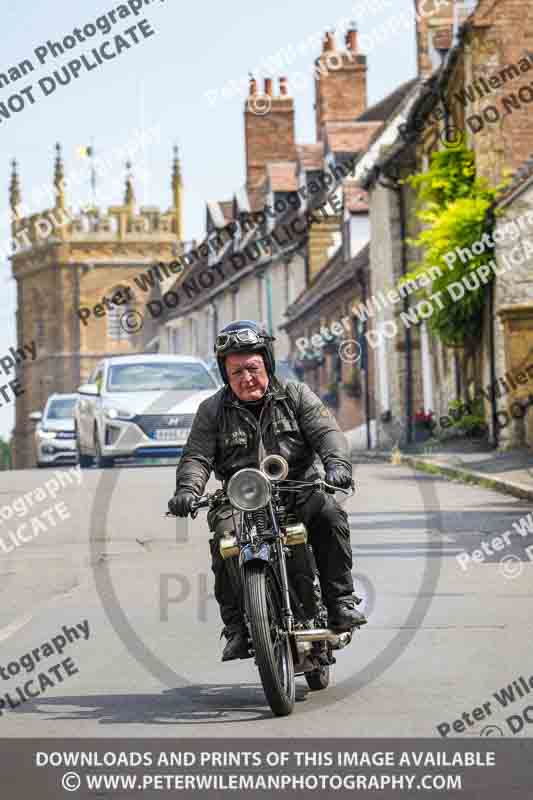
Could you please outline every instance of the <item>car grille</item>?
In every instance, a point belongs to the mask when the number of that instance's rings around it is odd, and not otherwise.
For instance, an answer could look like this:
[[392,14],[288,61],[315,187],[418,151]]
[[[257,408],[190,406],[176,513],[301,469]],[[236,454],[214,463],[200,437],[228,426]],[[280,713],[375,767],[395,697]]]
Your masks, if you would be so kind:
[[138,415],[131,420],[140,427],[146,435],[150,436],[158,429],[191,428],[195,414],[166,414],[164,415]]

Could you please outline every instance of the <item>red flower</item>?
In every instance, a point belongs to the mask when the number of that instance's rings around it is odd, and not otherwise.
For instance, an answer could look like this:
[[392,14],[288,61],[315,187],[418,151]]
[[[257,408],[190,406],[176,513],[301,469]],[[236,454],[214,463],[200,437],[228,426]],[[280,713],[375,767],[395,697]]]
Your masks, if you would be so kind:
[[423,423],[427,424],[431,423],[434,413],[430,410],[426,413],[422,407],[415,415],[415,422]]

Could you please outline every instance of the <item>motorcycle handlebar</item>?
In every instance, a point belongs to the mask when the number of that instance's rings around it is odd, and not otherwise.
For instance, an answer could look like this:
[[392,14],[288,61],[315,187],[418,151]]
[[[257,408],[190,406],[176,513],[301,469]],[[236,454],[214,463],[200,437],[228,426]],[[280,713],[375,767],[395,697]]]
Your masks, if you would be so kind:
[[[299,482],[302,489],[308,486],[321,486],[329,494],[333,494],[338,491],[347,494],[353,492],[355,488],[353,480],[350,488],[345,489],[331,485],[322,480],[318,480],[313,482]],[[190,516],[194,519],[201,508],[208,507],[211,499],[214,495],[209,493],[200,497],[192,504]],[[175,516],[169,511],[167,511],[165,516]]]

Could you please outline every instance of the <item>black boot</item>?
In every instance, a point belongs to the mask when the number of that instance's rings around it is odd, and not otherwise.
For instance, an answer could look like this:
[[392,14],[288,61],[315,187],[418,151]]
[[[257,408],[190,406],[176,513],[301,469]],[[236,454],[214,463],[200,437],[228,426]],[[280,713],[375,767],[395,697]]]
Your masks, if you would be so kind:
[[222,658],[222,662],[238,659],[244,659],[250,657],[248,645],[248,634],[246,628],[242,625],[237,624],[235,625],[229,625],[224,628],[222,634],[226,637],[227,641],[223,651]]
[[367,623],[366,617],[355,609],[356,599],[351,595],[340,598],[333,602],[328,610],[328,627],[337,633],[350,631],[355,627],[359,627]]

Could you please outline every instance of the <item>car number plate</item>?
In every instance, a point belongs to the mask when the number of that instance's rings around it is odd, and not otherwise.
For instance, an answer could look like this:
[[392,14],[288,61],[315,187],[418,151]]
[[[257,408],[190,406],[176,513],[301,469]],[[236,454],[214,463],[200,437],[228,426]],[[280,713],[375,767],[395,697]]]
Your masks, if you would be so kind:
[[171,442],[177,444],[185,444],[188,438],[190,432],[190,428],[171,428],[169,429],[159,429],[155,430],[155,439],[159,441]]

